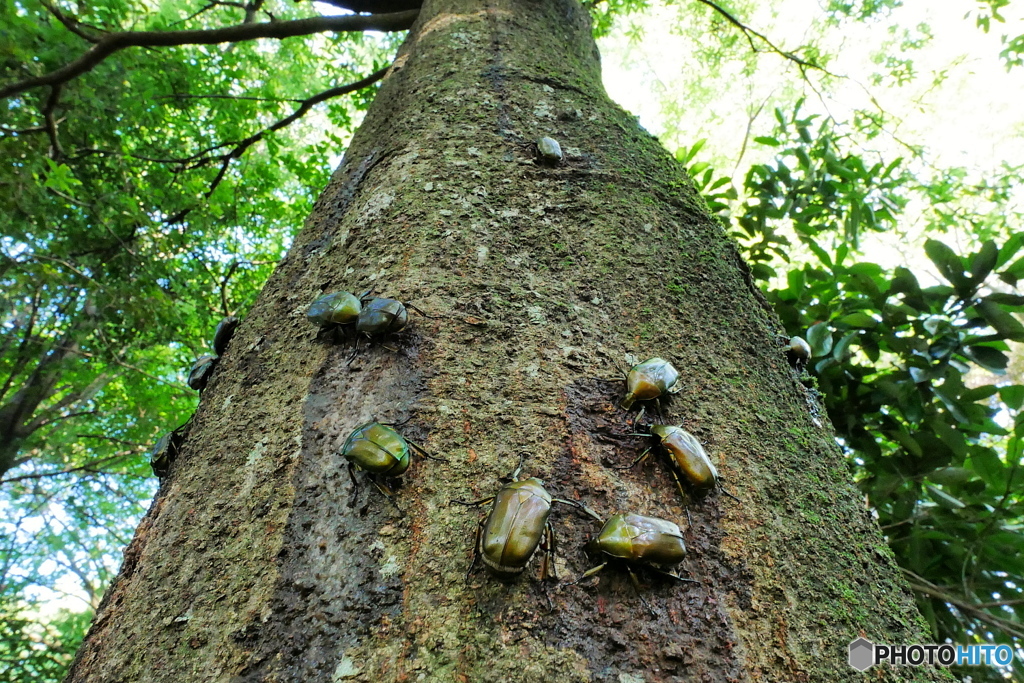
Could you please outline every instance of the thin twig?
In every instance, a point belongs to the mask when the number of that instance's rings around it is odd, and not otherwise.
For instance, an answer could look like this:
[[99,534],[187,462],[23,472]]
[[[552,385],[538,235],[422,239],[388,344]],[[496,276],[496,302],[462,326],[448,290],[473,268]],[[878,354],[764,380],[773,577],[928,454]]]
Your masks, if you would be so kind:
[[[99,42],[99,38],[83,31],[80,26],[88,26],[74,19],[66,16],[55,6],[46,0],[39,0],[40,4],[48,11],[63,25],[71,32],[85,40],[94,44]],[[91,30],[103,32],[95,27],[89,26]]]
[[286,21],[275,21],[253,24],[243,24],[216,29],[169,31],[134,31],[111,33],[104,36],[89,50],[79,58],[58,69],[43,75],[26,79],[0,88],[0,98],[6,98],[32,88],[65,83],[94,68],[113,53],[131,47],[163,47],[228,43],[265,38],[281,39],[324,32],[377,31],[400,31],[409,29],[418,14],[418,9],[390,14],[374,15],[350,15],[319,17]]
[[752,37],[756,37],[767,45],[771,51],[803,67],[816,69],[830,75],[835,76],[822,66],[805,60],[791,52],[779,48],[765,35],[747,26],[741,22],[729,12],[712,0],[697,0],[712,8],[730,23],[739,28],[747,39],[752,49],[756,52],[760,52]]
[[223,179],[232,160],[238,158],[251,146],[262,139],[269,133],[276,131],[289,125],[300,118],[314,106],[326,100],[359,90],[370,85],[384,77],[390,68],[389,65],[356,82],[327,90],[304,100],[292,114],[280,120],[268,127],[237,143],[232,151],[222,156],[221,167],[204,196],[208,198],[212,195]]
[[80,466],[63,470],[23,475],[0,480],[0,485],[26,480],[39,479],[57,476],[82,471],[87,471],[91,473],[100,473],[101,471],[95,468],[101,464],[114,460],[136,455],[138,451],[122,453],[95,460]]

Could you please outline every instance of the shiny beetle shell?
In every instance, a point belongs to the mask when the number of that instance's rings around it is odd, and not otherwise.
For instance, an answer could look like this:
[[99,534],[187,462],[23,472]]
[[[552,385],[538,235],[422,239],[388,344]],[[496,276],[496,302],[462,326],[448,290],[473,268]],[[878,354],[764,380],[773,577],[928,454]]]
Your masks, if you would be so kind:
[[150,464],[155,475],[160,478],[167,476],[175,450],[172,441],[173,432],[169,432],[160,438],[151,451],[150,456]]
[[788,360],[793,367],[801,366],[807,362],[812,356],[812,350],[809,344],[802,338],[798,336],[792,336],[789,342],[789,345],[786,350]]
[[401,434],[389,427],[377,422],[370,422],[357,427],[350,435],[343,445],[341,453],[350,462],[360,469],[375,474],[379,474],[389,477],[396,477],[405,472],[410,463],[410,446]]
[[669,361],[655,357],[644,361],[632,367],[627,376],[627,393],[620,403],[622,408],[628,410],[636,400],[647,400],[657,398],[669,391],[679,378],[679,373]]
[[339,291],[326,294],[315,300],[308,309],[306,316],[309,321],[322,327],[333,325],[341,325],[355,322],[359,316],[361,309],[360,299],[348,291]]
[[511,483],[501,489],[495,497],[492,508],[484,524],[480,538],[478,551],[483,562],[494,575],[500,578],[514,578],[523,572],[544,537],[551,508],[552,498],[543,486],[543,482],[535,477]]
[[356,325],[356,330],[369,336],[377,336],[401,330],[408,323],[408,312],[404,304],[398,300],[386,298],[371,298],[363,306],[359,313]]
[[220,356],[224,354],[231,339],[240,322],[238,317],[233,316],[228,316],[221,320],[218,324],[215,331],[213,342],[213,346],[216,354]]
[[718,484],[718,472],[697,438],[680,427],[656,424],[651,426],[652,433],[660,439],[662,445],[669,455],[673,466],[696,491],[708,492]]
[[551,165],[555,165],[561,162],[563,155],[560,145],[557,141],[549,137],[542,137],[537,142],[537,150],[541,160]]
[[608,519],[597,536],[588,543],[588,548],[594,552],[600,552],[610,557],[632,563],[671,566],[678,564],[685,558],[686,549],[681,530],[675,523],[662,519],[634,514],[616,514]]
[[187,383],[190,388],[202,392],[205,388],[211,376],[219,358],[215,356],[205,355],[197,359],[193,365],[188,376]]

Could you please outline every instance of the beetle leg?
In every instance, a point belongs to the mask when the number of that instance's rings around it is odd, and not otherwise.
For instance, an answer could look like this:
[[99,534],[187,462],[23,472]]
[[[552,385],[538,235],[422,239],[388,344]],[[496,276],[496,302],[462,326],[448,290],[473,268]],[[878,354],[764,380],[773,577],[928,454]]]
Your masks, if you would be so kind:
[[555,538],[550,523],[545,523],[545,535],[540,547],[544,553],[544,557],[541,564],[541,573],[540,577],[542,581],[547,578],[558,580],[557,573],[554,566],[554,557],[556,549],[555,542]]
[[683,577],[676,573],[663,570],[648,565],[649,569],[657,573],[674,579],[680,582],[698,584],[696,585],[701,585],[701,581]]
[[449,503],[453,503],[470,507],[483,505],[488,504],[494,501],[495,497],[493,496],[487,498],[476,501],[468,502],[470,501],[463,501],[455,499],[451,499]]
[[689,499],[684,489],[679,475],[674,466],[670,465],[669,469],[671,474],[684,501],[688,501]]
[[502,480],[517,481],[522,471],[525,458],[525,452],[520,452],[519,455],[520,456],[519,461],[516,467],[512,472],[507,478],[502,478]]
[[354,507],[358,494],[358,483],[355,477],[355,468],[354,464],[350,462],[348,465],[348,470],[351,482],[352,482],[352,494],[349,501],[349,508]]
[[442,316],[434,316],[427,314],[423,311],[414,305],[407,302],[403,302],[403,305],[407,308],[414,310],[422,316],[427,318],[431,318],[435,319],[442,318]]
[[450,461],[446,459],[430,455],[427,451],[414,442],[407,438],[406,437],[406,442],[414,449],[420,454],[425,457],[436,461],[448,463]]
[[582,575],[577,579],[568,585],[575,585],[579,583],[585,579],[590,577],[596,574],[606,567],[608,563],[606,562],[599,565],[588,570]]
[[638,464],[644,460],[648,457],[653,447],[650,447],[628,465],[624,466],[610,466],[611,469],[621,470],[625,470],[630,469]]
[[477,527],[473,548],[473,559],[465,574],[465,582],[468,583],[473,570],[480,558],[480,547],[485,520],[481,520]]
[[649,611],[653,616],[657,616],[657,613],[644,597],[641,591],[639,580],[632,568],[627,565],[627,569],[633,585],[641,602]]
[[353,343],[353,349],[352,353],[348,359],[345,364],[347,366],[351,364],[356,357],[358,353],[358,345],[359,339],[358,335]]
[[737,497],[729,492],[720,482],[717,487],[723,494],[737,502],[742,503],[742,500]]
[[634,425],[641,422],[644,415],[646,406],[641,403],[641,408],[637,416],[634,421]]

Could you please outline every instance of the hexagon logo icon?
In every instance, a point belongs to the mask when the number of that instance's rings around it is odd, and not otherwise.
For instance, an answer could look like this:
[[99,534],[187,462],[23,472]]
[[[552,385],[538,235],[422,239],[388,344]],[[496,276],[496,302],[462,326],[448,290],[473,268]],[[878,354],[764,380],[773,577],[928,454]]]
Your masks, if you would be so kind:
[[863,672],[873,665],[874,653],[874,644],[870,641],[863,638],[859,638],[849,643],[849,665],[856,670]]

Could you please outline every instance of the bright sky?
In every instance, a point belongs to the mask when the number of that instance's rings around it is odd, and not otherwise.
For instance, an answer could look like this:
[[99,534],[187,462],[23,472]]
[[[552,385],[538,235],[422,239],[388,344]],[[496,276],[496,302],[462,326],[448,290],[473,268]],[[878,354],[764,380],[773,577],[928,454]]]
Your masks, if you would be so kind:
[[[973,4],[910,0],[887,18],[870,23],[848,24],[827,34],[822,44],[832,51],[839,44],[838,59],[829,65],[830,72],[849,77],[838,81],[824,103],[808,90],[808,112],[829,112],[842,121],[853,107],[869,107],[872,96],[884,110],[904,119],[892,132],[909,143],[927,145],[934,163],[988,168],[1002,160],[1019,164],[1024,157],[1024,66],[1007,72],[998,58],[1000,34],[1024,34],[1024,3],[1013,3],[1005,10],[1006,24],[993,23],[993,31],[987,34],[974,26],[974,16],[963,17]],[[643,126],[659,137],[678,125],[681,134],[662,139],[671,150],[706,137],[712,155],[735,162],[751,108],[800,84],[797,71],[780,56],[767,54],[760,57],[756,80],[732,73],[710,78],[693,57],[693,41],[673,30],[677,14],[693,11],[696,1],[679,5],[654,7],[647,15],[632,17],[629,22],[643,27],[643,38],[635,43],[621,30],[600,42],[606,86],[614,100],[639,116]],[[784,48],[795,48],[817,33],[822,9],[817,0],[785,0],[774,15],[769,3],[761,3],[752,16],[738,17]],[[879,85],[870,84],[877,53],[885,46],[885,56],[912,59],[918,78],[900,88],[890,81]],[[913,29],[923,23],[929,27],[935,38],[921,50],[903,51],[900,46],[901,34],[889,34],[890,25]],[[772,105],[758,115],[755,135],[767,133],[773,125]],[[684,115],[673,121],[664,116],[666,98],[681,106]],[[945,74],[944,82],[933,84],[939,74]],[[898,144],[890,149],[901,154]]]

